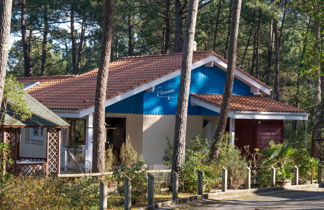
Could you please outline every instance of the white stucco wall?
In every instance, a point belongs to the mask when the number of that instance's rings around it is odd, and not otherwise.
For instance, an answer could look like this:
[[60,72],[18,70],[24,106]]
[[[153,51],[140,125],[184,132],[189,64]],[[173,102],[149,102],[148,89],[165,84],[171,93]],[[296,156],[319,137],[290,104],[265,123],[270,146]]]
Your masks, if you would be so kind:
[[[175,121],[175,115],[143,115],[143,156],[145,161],[150,168],[156,169],[165,168],[162,159],[164,152],[167,147],[167,139],[169,139],[170,143],[173,144]],[[204,116],[188,115],[187,134],[187,142],[188,144],[190,139],[198,135],[203,135],[203,122]]]
[[31,141],[30,140],[30,132],[31,132],[30,128],[22,128],[21,131],[21,138],[19,146],[19,156],[21,157],[40,158],[46,158],[46,151],[47,145],[46,147],[47,141],[47,129],[44,129],[43,134],[44,132],[44,136],[42,141],[35,142]]

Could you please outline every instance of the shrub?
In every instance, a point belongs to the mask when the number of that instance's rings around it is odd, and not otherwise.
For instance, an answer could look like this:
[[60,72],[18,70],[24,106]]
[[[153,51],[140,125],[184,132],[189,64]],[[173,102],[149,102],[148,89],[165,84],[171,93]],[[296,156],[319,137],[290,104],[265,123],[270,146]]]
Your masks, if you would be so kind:
[[310,156],[309,150],[300,146],[295,148],[290,144],[275,144],[272,140],[266,149],[262,153],[263,159],[262,164],[262,168],[260,168],[258,175],[258,181],[260,184],[260,186],[268,186],[271,177],[270,172],[272,166],[277,169],[276,179],[280,182],[292,179],[294,174],[293,171],[293,167],[295,166],[299,167],[300,181],[305,182],[310,179],[311,173],[318,165],[318,161]]
[[227,168],[228,172],[229,182],[229,186],[234,189],[237,189],[245,182],[247,174],[247,169],[248,164],[245,158],[241,155],[241,151],[236,147],[233,145],[229,143],[227,135],[222,138],[224,139],[219,141],[216,145],[216,147],[218,151],[217,159],[213,163],[217,171],[221,171],[223,167]]
[[147,177],[146,175],[147,169],[141,157],[139,157],[136,151],[133,147],[129,139],[122,145],[120,155],[121,165],[119,170],[114,174],[114,176],[118,183],[118,191],[120,194],[124,194],[124,181],[126,177],[130,179],[132,187],[132,203],[136,203],[145,197],[147,185]]
[[94,178],[74,178],[68,179],[53,177],[46,178],[20,177],[9,177],[2,185],[0,189],[0,209],[89,209],[98,207],[98,180]]
[[180,187],[183,191],[192,192],[197,192],[197,185],[198,171],[202,171],[204,175],[204,186],[206,191],[209,191],[212,187],[218,181],[219,175],[209,163],[209,153],[210,145],[208,140],[198,136],[191,140],[186,150],[186,159],[181,171],[179,175],[180,181]]

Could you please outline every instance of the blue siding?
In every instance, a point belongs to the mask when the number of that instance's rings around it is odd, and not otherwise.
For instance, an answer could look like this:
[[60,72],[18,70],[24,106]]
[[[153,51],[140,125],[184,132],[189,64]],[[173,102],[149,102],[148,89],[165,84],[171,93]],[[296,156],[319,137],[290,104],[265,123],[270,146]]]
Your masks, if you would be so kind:
[[[180,79],[180,75],[156,86],[153,91],[149,92],[145,91],[110,106],[106,108],[106,112],[115,113],[125,113],[148,114],[176,114],[176,109],[179,89]],[[222,70],[215,67],[206,67],[202,66],[192,71],[190,93],[222,94],[224,90],[226,73]],[[240,95],[251,95],[249,86],[240,81],[235,78],[233,90],[233,94]],[[189,114],[200,115],[216,115],[217,113],[212,112],[201,107],[194,107],[189,104]]]

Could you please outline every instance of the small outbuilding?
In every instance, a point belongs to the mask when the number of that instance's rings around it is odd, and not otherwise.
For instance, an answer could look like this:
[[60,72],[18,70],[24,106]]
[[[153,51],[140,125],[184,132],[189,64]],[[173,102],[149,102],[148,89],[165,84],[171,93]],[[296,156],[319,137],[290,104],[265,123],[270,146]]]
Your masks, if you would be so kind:
[[8,144],[10,148],[10,152],[9,157],[13,160],[13,164],[6,165],[4,170],[10,173],[17,175],[46,176],[60,173],[60,155],[61,133],[62,129],[67,129],[70,125],[50,110],[45,106],[27,93],[24,96],[28,108],[30,109],[32,114],[31,117],[25,120],[19,120],[10,111],[4,114],[4,118],[0,128],[0,141]]

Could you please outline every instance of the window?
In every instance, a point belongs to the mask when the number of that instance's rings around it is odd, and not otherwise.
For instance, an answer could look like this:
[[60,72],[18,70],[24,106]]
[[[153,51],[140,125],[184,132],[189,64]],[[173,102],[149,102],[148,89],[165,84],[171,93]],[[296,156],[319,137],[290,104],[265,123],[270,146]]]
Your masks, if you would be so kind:
[[69,140],[68,138],[67,142],[66,146],[74,147],[75,146],[85,145],[86,143],[86,119],[65,119],[70,125],[71,126],[68,132],[69,132],[68,134]]
[[30,135],[29,142],[31,143],[40,144],[44,144],[45,136],[45,132],[46,134],[45,128],[30,128],[29,131]]

